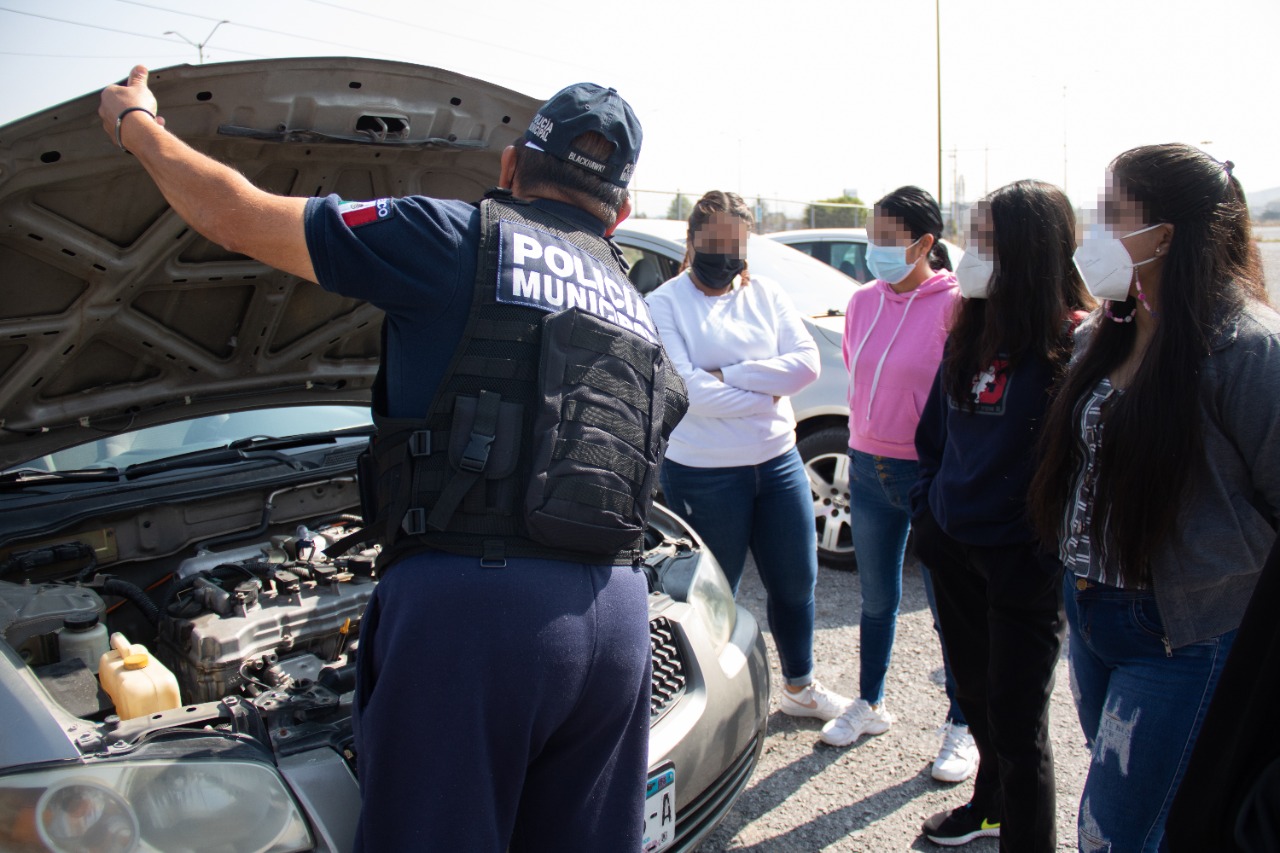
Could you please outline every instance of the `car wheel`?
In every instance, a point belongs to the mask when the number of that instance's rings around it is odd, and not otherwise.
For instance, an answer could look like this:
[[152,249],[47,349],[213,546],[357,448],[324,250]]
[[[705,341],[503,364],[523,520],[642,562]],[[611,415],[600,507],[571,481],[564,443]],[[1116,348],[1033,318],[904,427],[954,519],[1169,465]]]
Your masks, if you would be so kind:
[[835,569],[852,570],[857,565],[851,535],[849,507],[850,503],[848,441],[848,428],[831,426],[810,432],[798,441],[797,446],[809,478],[814,506],[819,564]]

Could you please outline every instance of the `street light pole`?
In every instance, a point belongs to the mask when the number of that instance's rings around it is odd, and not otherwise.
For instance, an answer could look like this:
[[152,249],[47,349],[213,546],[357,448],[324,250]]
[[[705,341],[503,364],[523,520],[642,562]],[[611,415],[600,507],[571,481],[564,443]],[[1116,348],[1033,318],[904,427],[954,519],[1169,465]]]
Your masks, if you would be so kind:
[[935,31],[937,114],[937,170],[938,204],[942,204],[943,170],[942,121],[941,71],[940,36],[940,0],[935,0]]
[[166,31],[163,35],[175,35],[197,49],[198,53],[199,63],[203,65],[204,59],[204,48],[209,42],[216,31],[222,24],[231,22],[228,20],[220,20],[214,26],[204,40],[198,43],[192,41],[182,34],[176,31]]

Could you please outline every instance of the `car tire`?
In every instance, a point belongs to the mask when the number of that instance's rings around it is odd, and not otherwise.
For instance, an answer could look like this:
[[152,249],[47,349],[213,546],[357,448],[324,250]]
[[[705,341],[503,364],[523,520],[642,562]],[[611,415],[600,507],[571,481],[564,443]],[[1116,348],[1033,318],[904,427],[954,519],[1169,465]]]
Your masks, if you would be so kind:
[[827,426],[808,433],[799,439],[797,446],[808,476],[813,498],[819,563],[826,567],[843,570],[852,570],[857,566],[852,542],[849,510],[850,506],[848,440],[848,429],[843,426]]

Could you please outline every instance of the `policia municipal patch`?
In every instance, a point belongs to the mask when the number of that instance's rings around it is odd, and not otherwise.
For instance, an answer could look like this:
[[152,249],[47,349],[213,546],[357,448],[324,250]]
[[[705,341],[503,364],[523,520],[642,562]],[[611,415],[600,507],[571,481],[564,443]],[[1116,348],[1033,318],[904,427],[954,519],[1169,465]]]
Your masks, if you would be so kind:
[[628,282],[624,285],[612,279],[598,260],[576,246],[536,227],[504,220],[500,224],[500,236],[496,300],[503,303],[520,305],[552,313],[575,307],[602,318],[653,343],[657,343],[657,335],[645,302]]

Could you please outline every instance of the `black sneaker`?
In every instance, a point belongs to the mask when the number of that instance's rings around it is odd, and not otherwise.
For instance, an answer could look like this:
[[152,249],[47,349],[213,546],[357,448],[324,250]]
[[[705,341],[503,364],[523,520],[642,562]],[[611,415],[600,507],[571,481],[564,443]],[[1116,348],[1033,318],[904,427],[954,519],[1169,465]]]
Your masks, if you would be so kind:
[[930,841],[943,846],[960,846],[980,837],[998,837],[1000,833],[1000,821],[983,818],[971,802],[948,812],[941,812],[928,819],[923,826],[923,832]]

